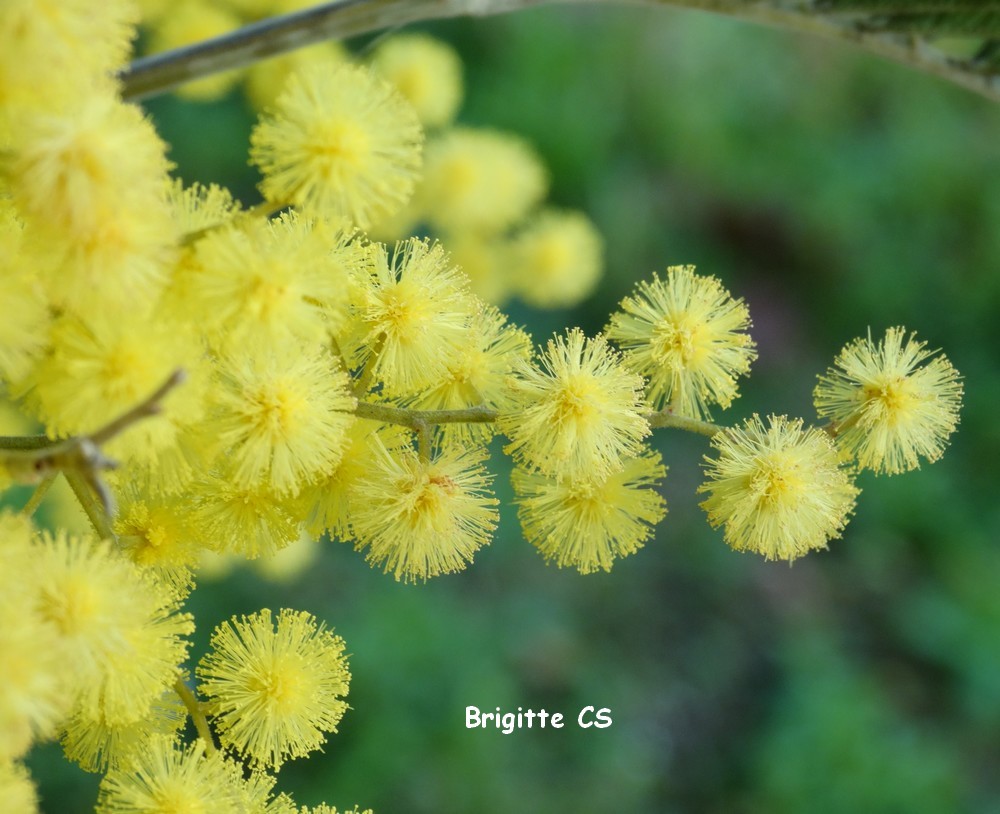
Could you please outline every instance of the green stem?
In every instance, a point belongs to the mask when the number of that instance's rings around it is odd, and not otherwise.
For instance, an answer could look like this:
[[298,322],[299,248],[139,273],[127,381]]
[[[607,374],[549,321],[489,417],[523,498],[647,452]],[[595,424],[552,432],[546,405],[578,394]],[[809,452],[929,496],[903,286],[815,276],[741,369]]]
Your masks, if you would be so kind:
[[452,423],[490,423],[498,420],[498,413],[485,407],[478,407],[448,410],[425,410],[421,411],[368,402],[358,402],[355,414],[359,417],[407,427],[417,432],[424,426],[431,426]]
[[64,474],[79,503],[88,517],[93,527],[101,539],[111,540],[117,544],[117,538],[112,528],[110,519],[106,513],[101,501],[95,493],[93,486],[82,473],[74,471],[65,471]]
[[212,733],[200,702],[195,694],[179,676],[173,688],[185,706],[199,736],[205,744],[207,754],[214,754],[217,750]]
[[378,337],[375,343],[372,347],[360,376],[354,386],[354,393],[359,399],[367,395],[368,391],[371,386],[374,376],[374,370],[376,362],[384,346],[386,339],[386,335],[382,333]]
[[433,452],[432,446],[432,426],[426,422],[421,421],[418,426],[417,430],[418,446],[418,451],[420,459],[428,464],[431,461]]
[[31,436],[0,436],[0,450],[37,450],[52,446],[59,443],[59,441],[51,439],[45,435],[33,435]]
[[648,420],[651,428],[674,428],[711,437],[717,433],[723,431],[726,427],[712,423],[676,415],[668,410],[663,410],[649,415]]
[[29,518],[33,516],[57,477],[58,472],[48,475],[40,482],[21,511],[24,516]]

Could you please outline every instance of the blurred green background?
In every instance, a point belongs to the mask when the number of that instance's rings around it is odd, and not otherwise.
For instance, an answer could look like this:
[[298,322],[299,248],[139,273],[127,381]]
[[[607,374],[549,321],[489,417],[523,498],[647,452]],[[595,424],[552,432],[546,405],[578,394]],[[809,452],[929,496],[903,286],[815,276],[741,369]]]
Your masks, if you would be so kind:
[[[502,454],[493,459],[504,522],[495,541],[466,572],[407,587],[369,568],[349,546],[327,543],[316,567],[295,585],[274,587],[247,570],[200,588],[190,602],[198,620],[197,657],[217,621],[266,606],[308,609],[334,626],[352,653],[351,710],[323,753],[287,765],[278,784],[301,804],[363,805],[381,814],[528,812],[1000,812],[1000,421],[990,415],[1000,400],[1000,108],[935,79],[820,41],[691,12],[569,5],[423,27],[454,44],[465,59],[467,95],[460,121],[512,130],[534,142],[552,171],[552,202],[587,211],[605,236],[608,271],[596,296],[575,311],[537,313],[512,305],[507,311],[539,340],[570,323],[595,333],[635,281],[671,264],[693,263],[748,300],[761,355],[734,408],[718,417],[730,424],[756,411],[814,417],[810,398],[816,377],[850,338],[901,323],[946,352],[965,377],[967,396],[959,431],[943,461],[894,479],[863,474],[858,512],[841,540],[791,566],[729,551],[696,504],[705,439],[660,430],[655,440],[670,468],[664,491],[670,511],[651,544],[607,573],[585,577],[548,566],[520,536]],[[149,104],[185,180],[226,182],[246,202],[257,201],[245,151],[252,117],[237,92],[223,104],[199,107],[165,97]],[[54,759],[53,747],[36,751],[31,763],[50,811],[88,811],[95,797],[96,780]],[[566,729],[512,733],[464,729],[464,709],[545,708],[568,715]],[[612,709],[612,728],[581,730],[572,721],[585,704]]]

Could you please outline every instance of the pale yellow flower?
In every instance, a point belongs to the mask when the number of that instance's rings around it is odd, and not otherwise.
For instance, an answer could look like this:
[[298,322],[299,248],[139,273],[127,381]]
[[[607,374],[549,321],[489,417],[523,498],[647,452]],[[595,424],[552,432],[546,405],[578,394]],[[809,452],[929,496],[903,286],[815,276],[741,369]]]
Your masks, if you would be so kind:
[[749,311],[742,300],[734,300],[717,279],[695,275],[693,266],[675,266],[667,269],[666,278],[640,282],[634,295],[624,299],[604,332],[624,350],[627,365],[648,379],[647,392],[653,408],[668,407],[677,415],[698,419],[711,419],[710,406],[717,403],[725,410],[737,395],[737,378],[747,373],[756,353],[753,342],[746,332],[750,325]]
[[321,747],[327,733],[335,731],[348,705],[341,699],[347,694],[350,678],[342,639],[307,613],[284,609],[273,622],[270,610],[266,610],[218,625],[212,637],[211,649],[198,665],[199,693],[206,698],[222,743],[250,760],[256,766],[278,769],[289,758],[299,757]]
[[931,462],[940,458],[950,436],[957,426],[963,391],[961,377],[945,356],[926,349],[926,344],[906,335],[905,328],[889,328],[882,340],[876,344],[871,337],[857,339],[845,346],[826,375],[820,377],[814,393],[815,405],[820,416],[831,420],[837,443],[856,459],[859,466],[880,473],[896,474],[918,468],[921,457]]
[[603,476],[623,468],[625,459],[642,451],[641,440],[651,432],[647,420],[643,417],[642,378],[624,368],[621,358],[601,336],[589,340],[579,329],[572,329],[567,334],[550,340],[538,366],[522,361],[516,365],[508,383],[515,406],[499,417],[500,430],[512,440],[505,450],[524,466],[557,477],[575,478],[584,475]]
[[710,494],[702,504],[713,527],[724,526],[725,541],[735,550],[756,552],[768,559],[794,560],[812,550],[826,548],[829,540],[838,536],[848,521],[859,492],[848,473],[840,467],[837,452],[828,434],[817,428],[804,429],[801,420],[770,416],[767,427],[756,414],[741,426],[718,432],[711,440],[718,456],[705,459],[708,480],[698,490]]

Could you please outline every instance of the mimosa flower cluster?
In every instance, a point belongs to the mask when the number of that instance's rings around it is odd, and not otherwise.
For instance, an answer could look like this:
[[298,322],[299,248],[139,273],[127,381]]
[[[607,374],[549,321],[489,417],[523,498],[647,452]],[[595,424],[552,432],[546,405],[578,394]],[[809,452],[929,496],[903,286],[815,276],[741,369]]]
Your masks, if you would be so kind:
[[[201,3],[107,2],[15,0],[0,8],[0,289],[7,316],[0,326],[0,385],[46,434],[0,438],[0,485],[37,485],[23,512],[0,514],[0,800],[15,814],[37,811],[36,793],[21,761],[34,743],[58,737],[70,761],[105,774],[96,807],[107,813],[183,811],[329,814],[330,807],[301,808],[274,788],[281,765],[319,749],[346,713],[350,676],[342,639],[306,612],[264,610],[220,624],[201,660],[188,662],[195,620],[181,608],[207,555],[269,560],[276,574],[303,566],[308,555],[274,558],[324,536],[347,543],[396,580],[419,582],[466,569],[499,524],[487,444],[504,435],[524,537],[549,561],[587,573],[605,571],[649,542],[667,510],[660,489],[667,466],[650,444],[653,429],[677,428],[712,436],[701,505],[731,548],[789,561],[823,547],[842,532],[855,506],[857,470],[896,474],[939,458],[957,424],[963,383],[950,362],[900,327],[848,343],[815,389],[821,428],[787,416],[753,417],[730,429],[708,421],[730,406],[756,357],[748,306],[713,277],[679,265],[638,284],[596,337],[571,327],[537,345],[494,304],[512,293],[538,306],[568,306],[589,294],[600,273],[601,240],[585,215],[545,209],[546,172],[532,149],[517,137],[453,125],[461,98],[460,65],[450,48],[423,37],[390,37],[360,66],[331,45],[255,67],[245,85],[266,106],[246,148],[261,177],[262,202],[246,208],[225,189],[173,178],[165,144],[139,108],[122,100],[117,80],[141,15],[163,48],[298,4],[243,0],[220,9]],[[30,518],[56,480],[68,482],[94,531],[39,531]],[[236,80],[222,76],[190,88],[204,99]],[[418,225],[429,226],[441,240],[405,236]],[[200,737],[185,743],[188,718]]]

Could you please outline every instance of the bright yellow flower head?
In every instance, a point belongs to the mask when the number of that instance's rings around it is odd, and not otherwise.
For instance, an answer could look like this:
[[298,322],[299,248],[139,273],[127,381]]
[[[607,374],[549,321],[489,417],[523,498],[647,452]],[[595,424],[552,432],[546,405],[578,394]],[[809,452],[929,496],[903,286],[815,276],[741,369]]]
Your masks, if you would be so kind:
[[582,213],[546,210],[530,220],[526,228],[514,237],[510,250],[510,260],[513,270],[515,290],[527,304],[540,308],[562,308],[574,306],[590,295],[599,280],[603,270],[603,242],[593,223]]
[[461,62],[454,49],[445,43],[423,34],[404,34],[391,37],[379,44],[373,53],[371,63],[376,72],[395,86],[413,107],[426,128],[436,128],[449,125],[454,118],[462,99]]
[[428,143],[423,181],[419,191],[421,207],[428,221],[439,231],[459,233],[473,231],[492,234],[505,230],[524,217],[545,195],[548,184],[546,170],[534,150],[519,137],[494,131],[455,127]]
[[642,379],[624,368],[620,357],[601,336],[588,340],[579,329],[571,329],[565,337],[558,336],[549,341],[538,367],[522,361],[517,364],[508,382],[516,407],[500,416],[500,430],[512,440],[505,450],[526,467],[557,477],[575,478],[585,475],[602,476],[622,468],[625,459],[642,451],[641,439],[651,432],[643,415]]
[[411,395],[438,380],[470,339],[470,327],[478,312],[478,304],[468,291],[467,280],[452,264],[440,244],[414,239],[397,245],[391,263],[383,246],[375,246],[373,273],[359,280],[359,294],[352,334],[345,343],[361,361],[370,361],[375,380],[382,382],[387,395]]
[[166,198],[166,147],[139,108],[121,101],[110,93],[85,95],[59,114],[37,114],[21,121],[9,171],[10,189],[34,243],[48,254],[49,296],[63,306],[84,314],[108,309],[109,303],[135,310],[138,305],[151,303],[159,293],[177,236]]
[[61,742],[66,757],[80,765],[86,771],[103,773],[120,767],[146,748],[151,736],[158,735],[175,737],[187,722],[188,712],[174,689],[170,688],[154,701],[148,713],[137,720],[126,724],[110,725],[102,716],[92,717],[78,708],[64,724]]
[[65,655],[57,629],[31,607],[37,585],[30,577],[37,553],[32,544],[32,527],[26,519],[5,510],[0,515],[0,602],[0,663],[4,677],[0,684],[0,766],[25,754],[34,741],[52,736],[73,701],[73,689],[65,679]]
[[282,609],[275,623],[268,609],[219,625],[212,635],[211,650],[198,665],[199,693],[208,699],[222,744],[237,751],[257,766],[279,769],[286,759],[303,756],[321,746],[327,732],[334,732],[348,706],[342,699],[347,694],[350,678],[342,640],[308,613]]
[[932,462],[941,457],[949,437],[957,425],[963,390],[960,376],[946,357],[926,349],[926,343],[917,341],[912,333],[908,338],[903,327],[889,329],[877,345],[870,337],[857,339],[845,346],[826,375],[821,377],[813,395],[819,416],[832,420],[837,443],[855,457],[859,466],[880,473],[897,474],[918,468],[920,457]]
[[214,814],[242,814],[245,810],[237,782],[238,776],[236,769],[225,761],[221,753],[205,756],[205,743],[199,739],[185,748],[171,737],[156,735],[147,739],[146,746],[117,768],[110,771],[101,782],[96,810],[98,814],[178,814],[182,812],[210,812]]
[[678,415],[699,419],[710,419],[709,405],[718,404],[725,409],[737,395],[737,378],[747,373],[756,353],[753,342],[746,332],[750,325],[749,312],[742,300],[734,300],[717,279],[695,275],[693,266],[668,267],[665,280],[654,275],[652,282],[640,282],[633,296],[625,298],[606,329],[608,338],[618,343],[625,352],[627,365],[648,379],[648,398],[656,409],[667,405]]
[[65,659],[74,666],[70,677],[76,686],[78,707],[90,718],[102,718],[110,724],[128,723],[146,715],[152,704],[173,682],[186,655],[188,643],[183,637],[194,629],[189,615],[176,613],[176,595],[166,587],[143,577],[135,565],[113,551],[107,543],[62,535],[55,537],[44,536],[38,546],[31,577],[36,587],[31,606],[40,617],[58,630]]
[[355,482],[351,496],[351,522],[358,550],[367,548],[369,563],[383,566],[386,573],[392,572],[396,579],[413,582],[465,569],[478,549],[489,542],[498,520],[497,501],[490,491],[490,476],[482,465],[482,454],[475,450],[446,449],[431,461],[422,460],[411,447],[401,447],[390,452],[383,449],[368,474]]
[[196,507],[195,514],[204,540],[216,553],[237,555],[250,559],[271,555],[299,539],[302,519],[299,506],[289,497],[279,495],[265,485],[242,487],[236,485],[229,469],[223,468],[218,472],[207,475],[191,486],[191,498]]
[[260,189],[267,200],[277,204],[296,204],[317,215],[346,217],[362,228],[399,210],[411,196],[420,169],[423,135],[415,112],[392,87],[369,72],[346,64],[330,69],[330,65],[311,65],[290,78],[271,113],[263,117],[251,135],[251,160],[265,176]]
[[802,421],[771,416],[766,427],[756,414],[739,427],[718,432],[711,440],[718,457],[706,459],[708,480],[698,490],[710,494],[702,504],[713,527],[724,526],[725,541],[735,550],[756,552],[768,559],[794,560],[814,549],[826,548],[828,541],[840,535],[853,510],[858,491],[847,472],[840,468],[837,452],[828,434],[817,428],[803,429]]
[[352,422],[356,400],[350,392],[348,378],[333,358],[318,347],[302,347],[292,342],[269,348],[255,345],[220,359],[211,415],[205,432],[215,439],[233,468],[234,485],[241,487],[265,486],[281,494],[291,495],[336,466],[343,452],[346,431]]
[[519,514],[525,538],[537,548],[547,560],[556,562],[559,567],[572,566],[585,575],[599,570],[610,571],[615,559],[634,553],[647,541],[666,512],[665,502],[656,489],[666,472],[659,453],[647,453],[629,459],[621,471],[601,476],[586,475],[575,479],[557,479],[515,468],[512,477],[520,505]]
[[353,239],[353,231],[326,221],[313,221],[288,212],[273,220],[242,218],[227,227],[210,232],[198,242],[191,266],[177,270],[175,310],[195,315],[214,346],[225,348],[242,346],[251,337],[284,343],[291,337],[306,341],[321,340],[332,323],[335,327],[346,318],[346,299],[351,288],[353,275],[366,273],[371,261],[369,249]]
[[[32,386],[27,403],[35,408],[53,437],[92,432],[152,395],[178,367],[195,373],[199,365],[200,350],[190,337],[170,323],[159,319],[150,321],[142,313],[111,316],[100,311],[87,320],[66,314],[56,321],[51,332],[51,351],[36,367],[26,385]],[[153,468],[170,463],[173,475],[185,465],[171,456],[180,430],[200,418],[203,411],[203,381],[197,374],[166,396],[162,413],[137,423],[108,445],[108,453]]]
[[113,528],[126,555],[141,568],[149,571],[156,579],[169,585],[182,594],[186,594],[193,585],[193,573],[205,544],[201,530],[195,520],[189,498],[178,494],[151,494],[134,481],[125,481],[115,491],[119,510],[113,522]]
[[0,322],[0,381],[15,381],[26,375],[33,361],[40,356],[46,342],[50,317],[47,298],[40,278],[23,246],[23,229],[8,200],[0,199],[0,302],[4,303],[4,315]]

